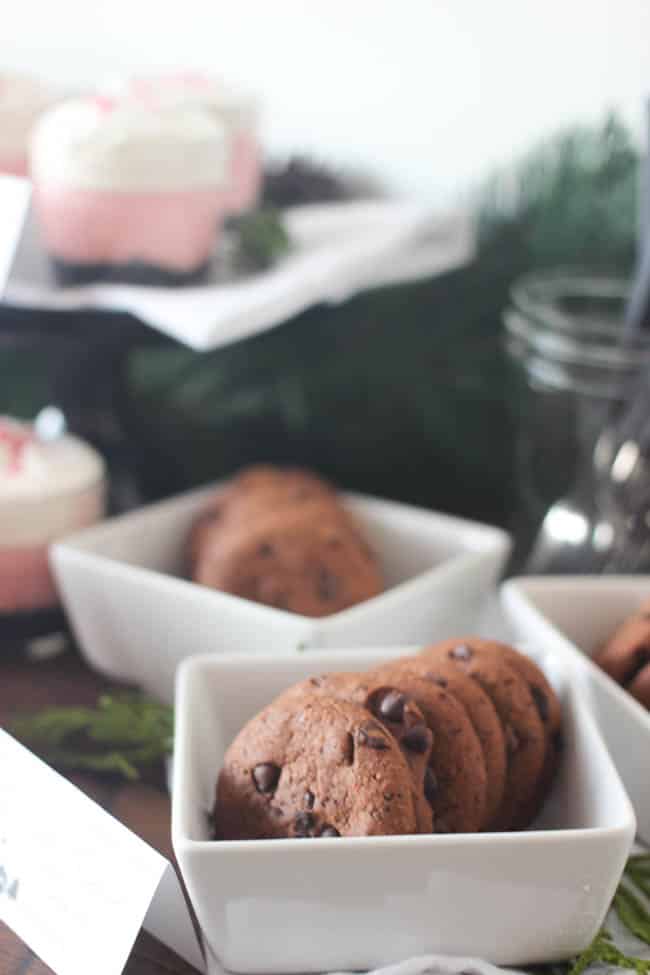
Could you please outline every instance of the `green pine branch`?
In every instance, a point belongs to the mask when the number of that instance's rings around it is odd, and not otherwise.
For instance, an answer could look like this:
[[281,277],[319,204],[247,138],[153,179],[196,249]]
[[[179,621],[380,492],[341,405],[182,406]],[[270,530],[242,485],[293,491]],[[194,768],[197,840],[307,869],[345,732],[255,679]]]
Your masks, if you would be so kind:
[[101,695],[96,708],[51,708],[36,714],[15,715],[7,724],[7,731],[54,767],[63,770],[82,770],[117,775],[131,781],[139,779],[144,769],[160,761],[172,752],[173,740],[173,713],[171,709],[138,693]]

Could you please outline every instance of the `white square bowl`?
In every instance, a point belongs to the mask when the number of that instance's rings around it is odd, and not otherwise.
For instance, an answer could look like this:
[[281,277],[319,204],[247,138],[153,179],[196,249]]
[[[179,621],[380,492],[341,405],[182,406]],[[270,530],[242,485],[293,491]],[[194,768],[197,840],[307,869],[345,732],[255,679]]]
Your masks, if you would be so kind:
[[509,537],[499,529],[409,506],[353,494],[343,495],[343,501],[379,556],[389,586],[382,595],[320,620],[298,615],[202,587],[182,577],[186,544],[191,525],[210,494],[217,489],[213,486],[144,508],[70,537],[52,548],[52,563],[61,595],[82,650],[93,666],[115,678],[134,681],[161,699],[172,700],[175,669],[184,657],[207,652],[289,653],[320,647],[425,642],[454,635],[462,621],[471,627],[498,578],[509,551]]
[[501,595],[503,608],[516,632],[529,645],[553,651],[567,660],[582,677],[590,695],[597,721],[635,809],[639,835],[646,843],[650,843],[650,713],[589,659],[617,626],[633,613],[650,594],[650,576],[551,576],[547,577],[525,577],[512,580],[502,586]]
[[560,773],[540,819],[533,830],[514,833],[224,842],[210,840],[208,815],[225,750],[246,721],[286,687],[308,676],[331,670],[358,670],[379,664],[408,650],[329,651],[293,657],[203,656],[186,661],[178,671],[172,821],[173,847],[214,967],[242,973],[287,973],[367,969],[430,953],[470,954],[502,965],[559,960],[574,955],[589,943],[601,925],[630,850],[635,828],[632,808],[590,713],[555,660],[540,659],[563,701],[566,743]]

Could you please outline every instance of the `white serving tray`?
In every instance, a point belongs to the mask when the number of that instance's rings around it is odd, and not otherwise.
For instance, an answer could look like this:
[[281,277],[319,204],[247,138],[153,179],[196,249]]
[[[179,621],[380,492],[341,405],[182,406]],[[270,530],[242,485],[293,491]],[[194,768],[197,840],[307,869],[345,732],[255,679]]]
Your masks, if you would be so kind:
[[[441,273],[469,261],[474,251],[474,224],[466,212],[435,213],[414,204],[396,201],[365,201],[302,206],[285,211],[286,222],[294,245],[292,253],[271,269],[233,280],[219,280],[219,268],[216,262],[213,279],[199,286],[167,288],[111,284],[98,284],[64,288],[55,283],[39,239],[33,211],[26,221],[4,291],[4,300],[14,305],[45,310],[77,310],[87,308],[129,312],[148,325],[197,350],[214,349],[270,329],[318,302],[337,302],[367,288]],[[17,187],[25,181],[12,180],[10,185]]]
[[650,594],[650,576],[551,576],[514,579],[502,586],[503,608],[519,637],[531,645],[552,651],[566,660],[583,679],[590,696],[597,721],[635,809],[639,835],[645,843],[650,843],[650,713],[591,661],[590,657],[620,623],[633,613]]
[[395,643],[422,643],[453,636],[475,624],[501,572],[510,547],[509,537],[500,529],[410,506],[354,494],[343,495],[344,503],[378,555],[387,580],[388,590],[373,599],[328,617],[315,619],[262,605],[198,585],[183,577],[189,529],[216,485],[115,518],[53,545],[51,558],[59,589],[80,645],[92,666],[111,676],[135,682],[162,699],[171,701],[176,667],[186,657],[211,650],[222,653],[294,654],[317,648],[348,645],[367,646]]
[[[432,953],[473,956],[498,964],[515,965],[565,959],[585,949],[603,922],[634,838],[634,817],[630,803],[593,720],[565,668],[549,654],[536,656],[563,701],[565,746],[557,780],[539,819],[531,830],[520,832],[225,842],[210,841],[207,811],[213,807],[215,785],[225,750],[244,723],[288,686],[313,674],[336,670],[359,671],[407,652],[406,648],[387,650],[332,650],[298,657],[202,656],[183,663],[178,680],[172,820],[173,847],[207,944],[210,973],[294,973],[369,969]],[[473,626],[468,618],[462,627],[465,632]]]

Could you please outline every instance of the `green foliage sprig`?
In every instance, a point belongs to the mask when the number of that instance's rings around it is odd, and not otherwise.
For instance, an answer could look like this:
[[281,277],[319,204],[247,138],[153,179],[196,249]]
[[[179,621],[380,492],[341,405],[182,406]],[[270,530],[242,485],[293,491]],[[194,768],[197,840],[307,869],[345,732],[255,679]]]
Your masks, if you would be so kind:
[[291,240],[280,212],[273,207],[266,206],[244,215],[236,220],[234,225],[237,232],[239,261],[245,266],[255,270],[263,270],[273,266],[291,250]]
[[36,714],[16,715],[7,725],[8,732],[54,767],[63,770],[81,770],[118,775],[130,781],[139,779],[144,768],[152,766],[171,753],[173,742],[173,713],[171,709],[143,695],[135,693],[105,694],[99,698],[96,708],[50,708]]
[[630,131],[622,119],[612,114],[598,126],[574,126],[544,140],[511,167],[493,175],[483,189],[480,202],[481,245],[516,245],[523,265],[530,268],[570,266],[628,273],[634,262],[636,246],[639,154]]
[[[616,892],[612,906],[623,926],[634,936],[646,944],[650,945],[650,911],[641,896],[650,897],[650,854],[640,854],[630,857],[625,869],[623,879]],[[598,933],[591,944],[576,958],[564,965],[559,964],[536,966],[534,972],[546,975],[581,975],[592,966],[603,965],[639,973],[639,975],[650,975],[650,959],[625,954],[614,943],[612,934],[604,927]]]
[[611,935],[606,929],[602,929],[591,944],[574,962],[569,970],[569,975],[580,975],[587,969],[596,964],[604,964],[637,972],[641,975],[647,975],[650,971],[650,961],[635,957],[626,955],[617,948],[613,942]]

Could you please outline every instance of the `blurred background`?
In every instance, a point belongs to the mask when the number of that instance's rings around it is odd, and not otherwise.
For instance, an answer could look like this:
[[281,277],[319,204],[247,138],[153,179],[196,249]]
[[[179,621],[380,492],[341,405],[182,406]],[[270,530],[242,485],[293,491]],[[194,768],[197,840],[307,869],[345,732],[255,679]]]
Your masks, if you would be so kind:
[[370,167],[395,190],[435,202],[469,190],[492,166],[505,164],[551,130],[574,122],[597,122],[605,111],[617,109],[637,134],[641,131],[642,97],[649,82],[647,39],[650,33],[650,9],[644,0],[576,0],[572,3],[502,0],[487,5],[476,0],[412,0],[405,6],[386,0],[358,0],[354,3],[289,0],[240,0],[236,4],[205,0],[187,0],[182,4],[162,4],[148,0],[119,0],[97,7],[73,0],[51,5],[29,0],[14,7],[4,31],[3,69],[18,69],[76,86],[113,74],[189,68],[215,72],[264,96],[264,144],[275,156],[303,152],[335,165]]
[[[505,327],[513,283],[524,273],[561,269],[616,279],[618,289],[611,340],[614,344],[636,258],[642,196],[639,163],[646,143],[645,99],[650,81],[650,8],[644,0],[577,0],[571,4],[410,0],[407,6],[384,0],[358,0],[354,4],[286,1],[229,4],[189,0],[181,5],[122,0],[94,7],[69,0],[52,7],[28,0],[13,9],[3,68],[26,71],[76,90],[131,73],[194,69],[223,76],[261,96],[262,138],[267,170],[264,196],[277,205],[378,194],[408,198],[436,212],[464,208],[477,222],[475,259],[458,270],[405,284],[366,291],[339,305],[319,305],[254,338],[199,354],[143,328],[120,312],[45,313],[6,304],[0,311],[5,352],[0,360],[0,411],[29,419],[48,401],[63,406],[70,425],[108,455],[123,507],[226,474],[252,461],[296,462],[314,467],[345,486],[499,523],[515,532],[522,561],[549,505],[574,486],[579,465],[590,454],[612,392],[580,381],[565,362],[546,362],[548,348],[528,321],[515,337]],[[576,297],[570,280],[557,300],[573,313],[600,295]],[[585,352],[577,338],[574,359]]]
[[[286,228],[294,208],[405,201],[422,212],[434,243],[444,215],[472,225],[465,259],[394,281],[341,288],[247,337],[198,351],[123,309],[123,290],[63,311],[58,283],[38,307],[0,280],[0,650],[3,660],[0,724],[17,710],[35,713],[8,726],[21,740],[58,767],[120,819],[170,856],[167,780],[161,761],[171,749],[172,711],[143,697],[97,696],[107,683],[73,652],[47,560],[50,541],[104,517],[104,483],[109,485],[108,514],[119,513],[263,462],[309,467],[341,487],[499,525],[512,533],[515,548],[508,572],[650,572],[650,3],[646,0],[223,0],[19,1],[0,15],[0,150],[7,79],[21,71],[70,96],[90,94],[101,127],[114,107],[106,94],[130,77],[195,75],[222,78],[260,101],[261,191],[244,213],[220,212],[222,227],[255,264],[244,280],[270,282],[299,249]],[[161,673],[209,630],[168,606],[175,625],[156,643],[168,617],[162,612],[156,629],[138,595],[123,601],[121,587],[84,582],[82,567],[76,586],[81,604],[88,599],[95,632],[108,643],[130,644],[136,665],[120,664],[119,676],[140,684],[148,669]],[[95,219],[89,236],[120,236],[123,224],[137,235],[145,221],[124,219],[122,194],[118,219]],[[253,625],[240,636],[229,610],[214,639],[249,647]],[[35,972],[29,957],[17,954],[0,924],[0,957],[17,959],[11,973]],[[219,264],[222,238],[214,220],[205,264]],[[451,569],[460,609],[467,613],[468,578]],[[92,446],[74,442],[66,465],[56,463],[67,430]],[[187,569],[189,547],[184,537],[171,575]],[[133,971],[177,971],[166,962],[159,968],[149,955]],[[186,135],[182,104],[176,136],[164,148],[178,149]],[[138,154],[140,133],[126,124],[125,146]],[[87,494],[81,504],[67,477],[74,468]],[[269,627],[268,639],[293,648],[280,625]],[[168,310],[181,307],[183,288],[169,288]],[[75,147],[64,124],[59,133],[75,163]],[[162,151],[153,139],[152,184]],[[195,186],[182,165],[180,190]],[[75,207],[62,206],[57,212],[63,223]],[[56,144],[46,161],[60,162]],[[79,770],[100,771],[104,782]],[[216,282],[215,308],[224,296]]]

